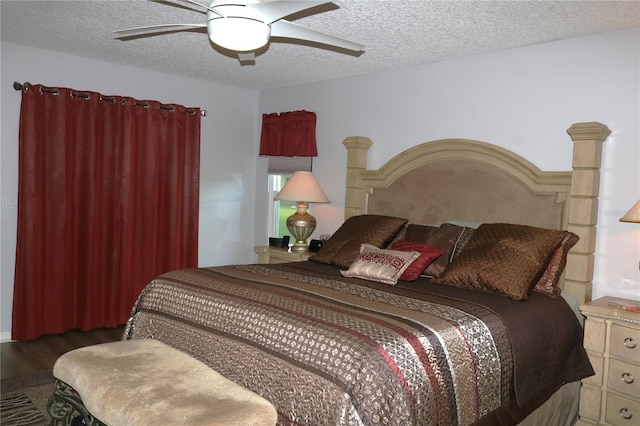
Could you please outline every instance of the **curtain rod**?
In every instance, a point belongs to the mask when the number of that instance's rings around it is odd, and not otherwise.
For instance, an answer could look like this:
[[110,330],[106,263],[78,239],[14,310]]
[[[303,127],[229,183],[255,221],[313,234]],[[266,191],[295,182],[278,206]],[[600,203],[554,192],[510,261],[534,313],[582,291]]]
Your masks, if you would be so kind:
[[[27,89],[27,86],[16,81],[14,81],[13,86],[14,90],[19,91]],[[86,99],[90,96],[86,93],[74,92],[73,96],[81,97]],[[41,90],[52,93],[57,95],[57,88],[44,88]],[[172,111],[175,109],[172,105],[160,105],[160,109],[166,109]],[[143,102],[136,101],[135,104],[146,108],[148,105],[147,103]],[[105,97],[101,96],[101,100],[113,102],[113,98]],[[200,110],[200,114],[203,118],[207,116],[207,110]],[[185,112],[189,112],[189,109],[185,109]]]

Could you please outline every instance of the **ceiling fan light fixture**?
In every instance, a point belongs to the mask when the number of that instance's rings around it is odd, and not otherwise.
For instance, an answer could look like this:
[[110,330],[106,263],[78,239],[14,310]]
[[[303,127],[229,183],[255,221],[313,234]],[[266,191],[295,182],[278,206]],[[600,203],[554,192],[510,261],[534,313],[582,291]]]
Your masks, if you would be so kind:
[[[204,6],[203,0],[183,0],[206,9],[207,20],[194,23],[183,23],[150,25],[113,31],[122,39],[152,36],[174,32],[200,30],[206,27],[210,43],[235,53],[242,66],[247,62],[255,62],[256,51],[261,50],[271,41],[283,41],[282,39],[298,40],[315,44],[330,46],[362,53],[365,46],[308,28],[286,20],[286,18],[310,9],[310,15],[324,11],[312,9],[322,5],[331,5],[338,8],[333,2],[324,0],[209,0],[208,6]],[[159,2],[182,7],[174,0],[164,0]]]
[[269,40],[271,29],[269,25],[261,21],[249,18],[239,17],[225,17],[223,18],[215,18],[208,21],[207,25],[210,40],[217,45],[230,50],[242,52],[247,51],[254,51],[266,45]]

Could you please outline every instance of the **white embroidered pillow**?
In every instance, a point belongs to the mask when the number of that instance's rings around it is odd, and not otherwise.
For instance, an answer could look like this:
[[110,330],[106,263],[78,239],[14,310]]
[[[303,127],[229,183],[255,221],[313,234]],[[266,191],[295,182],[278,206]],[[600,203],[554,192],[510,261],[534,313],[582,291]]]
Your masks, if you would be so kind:
[[381,249],[371,245],[365,244],[361,244],[359,255],[351,265],[347,271],[340,271],[343,276],[348,277],[352,277],[381,282],[386,284],[395,285],[402,274],[411,264],[415,260],[421,255],[416,251],[402,251]]

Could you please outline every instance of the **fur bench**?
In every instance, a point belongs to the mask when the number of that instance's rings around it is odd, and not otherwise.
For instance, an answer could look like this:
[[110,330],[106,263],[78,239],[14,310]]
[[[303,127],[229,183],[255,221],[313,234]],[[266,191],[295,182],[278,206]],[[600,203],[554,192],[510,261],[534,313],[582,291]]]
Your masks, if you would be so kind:
[[53,373],[56,379],[56,390],[48,404],[48,411],[52,418],[51,425],[68,424],[80,413],[86,424],[118,426],[145,425],[256,425],[274,425],[278,417],[275,408],[264,398],[227,379],[200,361],[161,342],[151,339],[141,339],[101,344],[77,349],[62,355],[55,363]]

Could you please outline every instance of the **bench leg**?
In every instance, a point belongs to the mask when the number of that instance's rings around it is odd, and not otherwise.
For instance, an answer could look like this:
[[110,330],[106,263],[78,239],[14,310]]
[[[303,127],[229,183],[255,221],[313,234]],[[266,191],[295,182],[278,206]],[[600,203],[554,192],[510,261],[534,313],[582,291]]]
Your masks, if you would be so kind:
[[[50,397],[47,406],[48,413],[51,419],[50,426],[62,426],[83,424],[89,426],[107,426],[97,419],[85,408],[81,398],[73,388],[61,380],[56,380],[56,389],[52,397]],[[77,423],[77,417],[80,417],[84,423]]]

